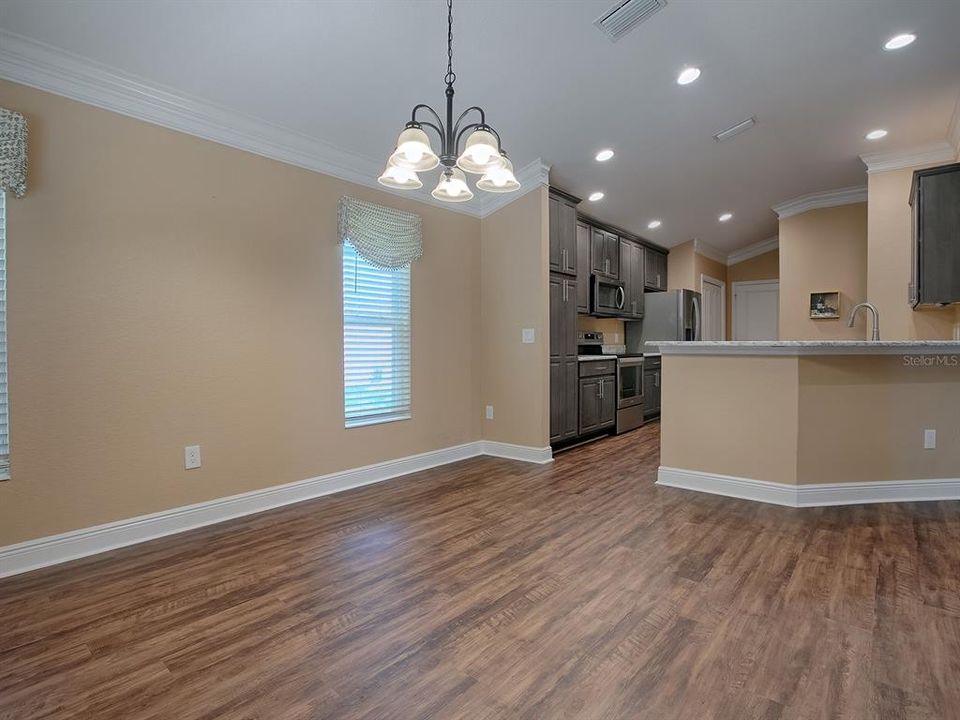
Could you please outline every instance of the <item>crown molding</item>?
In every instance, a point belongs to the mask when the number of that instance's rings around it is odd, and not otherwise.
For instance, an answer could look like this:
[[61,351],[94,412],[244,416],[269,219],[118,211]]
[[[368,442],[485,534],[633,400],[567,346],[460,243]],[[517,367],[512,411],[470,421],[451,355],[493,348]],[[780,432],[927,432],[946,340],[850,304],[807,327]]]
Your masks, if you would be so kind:
[[[951,162],[956,159],[957,152],[953,138],[950,142],[946,141],[937,142],[900,151],[874,153],[861,155],[860,158],[866,167],[868,174],[909,168],[924,165]],[[952,119],[950,133],[955,134],[960,131]]]
[[780,220],[814,209],[828,208],[867,201],[867,186],[854,186],[835,190],[818,192],[805,195],[786,201],[771,208],[777,214]]
[[549,187],[549,174],[550,166],[538,158],[520,169],[515,175],[521,186],[520,190],[512,193],[481,193],[478,217],[484,218],[532,191],[544,186]]
[[699,239],[694,239],[694,251],[695,253],[708,258],[722,264],[727,264],[727,255],[718,249],[706,243]]
[[198,98],[179,93],[171,89],[18,34],[0,29],[0,78],[8,80],[180,132],[394,195],[409,198],[450,211],[482,218],[548,181],[549,167],[537,159],[520,169],[516,176],[523,187],[520,193],[500,194],[479,192],[472,202],[455,204],[439,201],[431,196],[429,182],[419,191],[406,191],[387,188],[376,181],[382,170],[383,161],[341,149],[333,144]]
[[779,237],[775,236],[765,240],[743,247],[728,254],[726,264],[730,266],[767,253],[779,249]]

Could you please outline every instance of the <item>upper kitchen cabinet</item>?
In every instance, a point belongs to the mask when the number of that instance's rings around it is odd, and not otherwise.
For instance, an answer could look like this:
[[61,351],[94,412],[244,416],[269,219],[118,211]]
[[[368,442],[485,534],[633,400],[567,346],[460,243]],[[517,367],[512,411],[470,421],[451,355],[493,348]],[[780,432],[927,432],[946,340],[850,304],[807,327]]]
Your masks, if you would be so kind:
[[582,223],[578,223],[576,228],[577,268],[577,302],[576,309],[579,314],[589,314],[590,310],[589,304],[590,296],[590,264],[588,260],[590,256],[590,228]]
[[619,239],[617,235],[593,226],[591,233],[590,253],[591,261],[591,273],[612,278],[619,278],[619,264],[620,258]]
[[620,280],[623,284],[624,290],[624,303],[623,316],[626,320],[643,318],[645,277],[645,249],[637,243],[627,240],[620,240]]
[[913,211],[913,244],[912,277],[909,295],[912,306],[933,306],[960,302],[960,163],[914,171],[910,201]]
[[577,205],[580,201],[579,198],[552,187],[549,194],[549,270],[569,275],[576,275],[578,266],[577,237]]
[[644,276],[644,284],[646,289],[652,291],[663,291],[667,289],[667,254],[646,245],[644,249],[644,261],[645,265]]

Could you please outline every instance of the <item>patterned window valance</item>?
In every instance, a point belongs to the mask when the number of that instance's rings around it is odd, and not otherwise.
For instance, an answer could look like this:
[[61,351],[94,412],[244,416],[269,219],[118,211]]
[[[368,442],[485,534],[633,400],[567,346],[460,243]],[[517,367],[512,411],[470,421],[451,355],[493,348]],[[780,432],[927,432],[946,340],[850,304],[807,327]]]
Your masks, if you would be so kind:
[[340,199],[338,209],[339,239],[340,245],[348,241],[366,261],[375,266],[388,269],[397,269],[407,266],[422,256],[422,221],[419,215],[344,196]]
[[27,128],[24,116],[20,113],[0,108],[0,191],[10,192],[17,197],[22,197],[26,191],[26,148]]

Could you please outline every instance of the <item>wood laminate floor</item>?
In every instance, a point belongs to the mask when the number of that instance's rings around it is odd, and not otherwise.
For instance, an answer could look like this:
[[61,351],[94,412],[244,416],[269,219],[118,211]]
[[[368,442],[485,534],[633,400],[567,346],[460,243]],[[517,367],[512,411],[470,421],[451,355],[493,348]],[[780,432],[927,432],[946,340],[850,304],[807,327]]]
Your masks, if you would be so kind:
[[654,486],[659,429],[653,424],[633,433],[574,449],[546,467],[480,458],[33,573],[0,581],[0,718],[230,719],[613,718],[791,718],[960,718],[960,502],[795,510]]

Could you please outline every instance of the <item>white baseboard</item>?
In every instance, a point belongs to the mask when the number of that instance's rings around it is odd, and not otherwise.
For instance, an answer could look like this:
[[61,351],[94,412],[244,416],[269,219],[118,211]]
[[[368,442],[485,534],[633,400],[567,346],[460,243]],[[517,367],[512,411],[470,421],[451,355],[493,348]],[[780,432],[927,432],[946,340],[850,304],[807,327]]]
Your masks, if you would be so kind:
[[483,441],[477,441],[460,445],[236,495],[88,528],[0,547],[0,577],[10,576],[232,519],[378,482],[485,454],[537,463],[550,462],[550,448],[538,448]]
[[915,502],[960,499],[960,478],[794,485],[660,466],[657,483],[659,485],[791,507],[808,507],[898,502]]
[[540,448],[493,441],[481,441],[484,455],[510,459],[539,464],[545,464],[553,461],[552,450],[549,446]]

